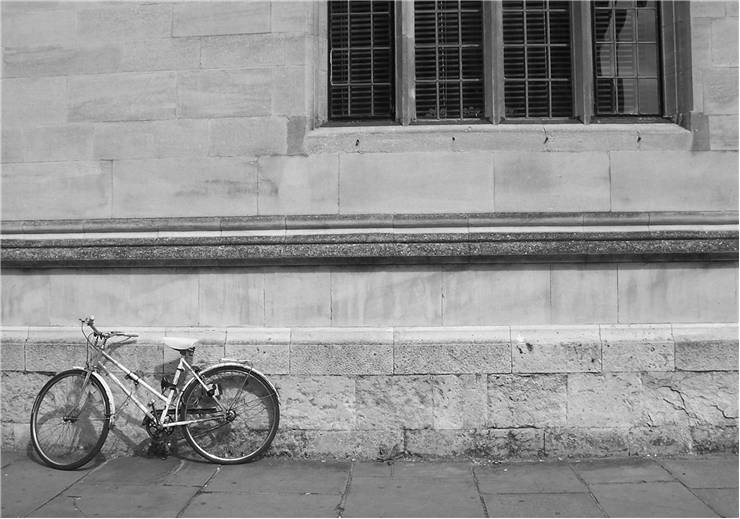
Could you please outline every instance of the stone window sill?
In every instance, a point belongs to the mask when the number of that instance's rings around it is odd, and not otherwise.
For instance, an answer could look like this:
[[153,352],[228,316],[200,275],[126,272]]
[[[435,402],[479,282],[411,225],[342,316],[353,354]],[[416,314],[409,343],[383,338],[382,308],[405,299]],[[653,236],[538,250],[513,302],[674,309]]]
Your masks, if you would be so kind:
[[349,153],[353,152],[376,153],[437,151],[458,152],[491,151],[562,152],[663,150],[667,151],[690,150],[692,145],[692,132],[678,125],[667,123],[623,124],[612,123],[587,125],[575,124],[509,124],[489,125],[479,124],[457,125],[417,125],[353,126],[321,127],[307,132],[305,140],[306,153]]

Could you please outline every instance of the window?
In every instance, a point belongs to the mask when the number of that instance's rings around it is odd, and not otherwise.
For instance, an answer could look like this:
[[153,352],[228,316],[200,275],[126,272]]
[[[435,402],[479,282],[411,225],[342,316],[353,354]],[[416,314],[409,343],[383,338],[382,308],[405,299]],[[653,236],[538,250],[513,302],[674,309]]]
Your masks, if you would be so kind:
[[388,120],[405,124],[439,122],[548,122],[579,121],[585,123],[622,119],[635,120],[679,119],[681,96],[678,86],[680,70],[688,68],[685,59],[676,52],[681,37],[676,20],[688,20],[688,8],[683,2],[639,0],[603,0],[591,2],[555,0],[504,0],[499,2],[460,0],[377,1],[361,0],[329,0],[329,50],[328,119],[336,121]]

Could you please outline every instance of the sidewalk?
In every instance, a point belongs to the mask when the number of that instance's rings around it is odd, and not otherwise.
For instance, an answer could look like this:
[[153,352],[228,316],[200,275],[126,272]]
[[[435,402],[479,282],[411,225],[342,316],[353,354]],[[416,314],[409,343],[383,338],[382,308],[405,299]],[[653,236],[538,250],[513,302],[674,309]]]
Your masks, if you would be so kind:
[[145,517],[546,517],[738,517],[738,456],[588,460],[500,463],[465,461],[397,461],[392,464],[368,462],[307,461],[282,458],[267,458],[248,465],[218,466],[193,459],[128,457],[106,461],[79,471],[66,472],[49,469],[20,452],[2,452],[2,517],[80,517],[84,516]]

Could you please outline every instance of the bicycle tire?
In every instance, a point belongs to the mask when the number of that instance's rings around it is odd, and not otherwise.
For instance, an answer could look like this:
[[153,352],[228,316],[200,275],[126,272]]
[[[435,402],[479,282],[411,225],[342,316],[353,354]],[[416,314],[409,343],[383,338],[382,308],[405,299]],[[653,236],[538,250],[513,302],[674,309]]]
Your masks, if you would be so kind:
[[[197,453],[212,462],[223,464],[234,464],[250,462],[260,457],[270,446],[278,429],[280,412],[277,394],[264,377],[245,366],[238,364],[229,364],[207,368],[198,374],[210,391],[206,391],[196,379],[191,380],[183,390],[179,411],[182,415],[179,420],[199,419],[205,421],[183,425],[185,439]],[[218,399],[232,414],[226,414],[216,405]]]
[[45,384],[35,399],[32,410],[30,423],[32,444],[36,452],[46,464],[56,469],[71,470],[81,467],[93,459],[101,449],[107,437],[110,428],[111,412],[111,405],[107,394],[99,380],[91,375],[86,386],[88,392],[81,409],[77,409],[88,372],[82,369],[72,369],[57,374]]

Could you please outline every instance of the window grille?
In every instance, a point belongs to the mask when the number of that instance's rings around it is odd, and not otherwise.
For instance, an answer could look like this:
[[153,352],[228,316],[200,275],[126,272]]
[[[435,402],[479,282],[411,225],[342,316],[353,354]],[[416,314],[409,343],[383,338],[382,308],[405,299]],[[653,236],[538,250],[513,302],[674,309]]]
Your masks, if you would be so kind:
[[448,0],[425,0],[414,2],[416,114],[419,120],[479,119],[484,117],[484,86],[482,1]]
[[595,110],[597,115],[660,115],[662,110],[659,53],[659,25],[657,1],[595,1],[592,12],[593,25],[595,89]]
[[373,118],[392,119],[394,115],[394,42],[393,1],[371,1],[329,0],[329,118],[334,119],[366,119]]
[[541,0],[537,1],[504,1],[502,8],[503,41],[504,45],[504,85],[506,118],[567,118],[573,115],[572,92],[570,4],[566,1]]

